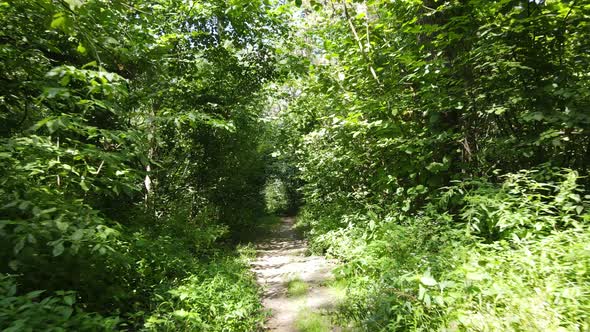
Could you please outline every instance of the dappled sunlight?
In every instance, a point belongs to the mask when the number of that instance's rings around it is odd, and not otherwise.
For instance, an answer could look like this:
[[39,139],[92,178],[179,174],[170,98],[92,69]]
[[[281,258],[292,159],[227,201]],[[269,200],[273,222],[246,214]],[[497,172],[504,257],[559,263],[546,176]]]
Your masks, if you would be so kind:
[[294,219],[287,216],[270,237],[261,239],[257,245],[258,251],[256,258],[251,262],[252,270],[256,275],[257,279],[263,290],[263,305],[271,311],[271,316],[266,325],[270,331],[295,331],[298,314],[302,309],[314,312],[333,310],[335,306],[335,298],[334,293],[330,288],[325,286],[333,278],[332,271],[336,263],[321,256],[306,256],[307,248],[306,241],[297,239],[297,234],[293,227]]
[[70,0],[0,0],[0,331],[261,332],[304,332],[345,331],[388,332],[453,331],[590,332],[590,0]]

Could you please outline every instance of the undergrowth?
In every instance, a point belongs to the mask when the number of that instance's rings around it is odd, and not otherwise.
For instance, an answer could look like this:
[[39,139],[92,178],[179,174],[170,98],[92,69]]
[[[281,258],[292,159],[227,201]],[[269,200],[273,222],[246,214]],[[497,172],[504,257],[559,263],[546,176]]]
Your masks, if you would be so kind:
[[287,293],[287,295],[291,297],[298,297],[303,296],[308,293],[309,289],[309,284],[299,278],[295,278],[290,280],[286,283]]
[[61,275],[46,281],[47,290],[31,290],[24,269],[22,275],[0,275],[0,325],[8,331],[101,331],[122,330],[145,331],[256,331],[265,318],[257,287],[246,260],[253,255],[253,248],[243,245],[235,247],[230,241],[225,243],[219,239],[227,233],[224,227],[212,225],[201,227],[186,228],[183,221],[172,220],[146,228],[140,226],[120,228],[120,234],[112,244],[114,250],[93,257],[92,262],[103,262],[100,267],[82,264],[77,266],[79,272],[74,274],[73,265],[64,265],[62,269],[70,269],[68,278],[75,281],[70,287],[79,291],[63,290],[67,285],[57,283],[65,278]]
[[338,312],[338,320],[344,324],[354,323],[359,329],[369,331],[441,331],[590,331],[590,239],[588,197],[579,186],[577,173],[565,170],[556,174],[539,171],[529,171],[506,175],[501,185],[481,180],[461,183],[443,189],[416,213],[406,213],[395,208],[379,212],[347,213],[342,208],[340,216],[330,220],[316,207],[308,206],[300,216],[299,226],[308,230],[313,250],[338,258],[343,263],[335,272],[340,282],[346,284],[348,296]]
[[295,326],[299,332],[327,332],[331,330],[330,326],[331,326],[330,322],[328,318],[317,313],[311,312],[308,310],[302,310],[298,315],[295,322]]
[[221,251],[206,265],[197,267],[201,268],[166,291],[163,295],[155,294],[156,308],[146,320],[145,330],[150,331],[255,331],[263,321],[262,308],[259,300],[257,287],[253,278],[247,271],[247,266],[243,258]]

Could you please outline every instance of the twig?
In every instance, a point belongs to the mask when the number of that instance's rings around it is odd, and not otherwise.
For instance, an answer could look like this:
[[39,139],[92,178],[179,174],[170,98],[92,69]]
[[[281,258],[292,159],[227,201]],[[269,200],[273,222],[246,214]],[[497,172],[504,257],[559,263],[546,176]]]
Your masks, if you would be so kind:
[[104,164],[104,160],[102,160],[99,166],[97,171],[96,171],[95,175],[98,175],[100,172]]
[[[359,49],[368,66],[371,73],[373,77],[380,86],[382,84],[381,83],[374,69],[371,64],[368,56],[366,53],[361,40],[357,32],[353,22],[349,14],[347,5],[346,4],[346,0],[342,0],[342,4],[343,2],[344,12],[347,20],[352,33],[354,37],[358,44]],[[368,30],[368,26],[367,24],[367,28]]]

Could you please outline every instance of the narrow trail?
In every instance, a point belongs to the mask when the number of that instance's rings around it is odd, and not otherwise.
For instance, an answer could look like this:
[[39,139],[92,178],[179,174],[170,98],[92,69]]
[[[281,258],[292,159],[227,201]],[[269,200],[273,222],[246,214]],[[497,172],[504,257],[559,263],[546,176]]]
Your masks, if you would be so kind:
[[[307,249],[306,241],[298,238],[293,228],[295,219],[291,217],[285,217],[278,228],[274,230],[270,236],[260,241],[257,246],[257,258],[251,264],[258,282],[263,287],[263,305],[271,311],[271,316],[265,326],[267,331],[293,332],[298,331],[297,322],[308,318],[314,314],[326,315],[336,306],[337,296],[333,290],[326,286],[326,282],[333,280],[332,271],[336,264],[322,256],[305,256]],[[288,293],[288,284],[289,280],[298,280],[307,284],[309,288],[306,293],[299,296],[294,296]],[[326,330],[341,331],[338,327],[330,327]]]

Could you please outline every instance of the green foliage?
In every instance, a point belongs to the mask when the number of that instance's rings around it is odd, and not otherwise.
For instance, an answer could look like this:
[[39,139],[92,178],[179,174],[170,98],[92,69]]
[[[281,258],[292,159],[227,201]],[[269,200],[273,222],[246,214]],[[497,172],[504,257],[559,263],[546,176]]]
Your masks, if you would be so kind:
[[309,289],[309,285],[304,281],[299,278],[294,278],[287,281],[286,285],[287,291],[287,295],[291,297],[299,297],[304,295],[308,293]]
[[253,248],[248,245],[255,242],[272,235],[273,231],[281,225],[281,217],[274,215],[267,215],[257,219],[254,223],[250,225],[246,228],[242,228],[239,233],[232,234],[232,239],[244,247],[239,248],[246,251],[243,253],[252,256],[255,252],[254,248]]
[[[568,170],[553,173],[546,170],[507,174],[503,185],[494,185],[488,182],[464,183],[440,192],[432,202],[415,215],[405,215],[395,208],[373,219],[372,213],[351,215],[341,212],[347,226],[316,234],[313,239],[313,247],[326,252],[343,262],[336,272],[337,277],[347,285],[347,296],[339,314],[340,321],[356,323],[362,330],[375,331],[437,329],[484,330],[565,330],[584,331],[589,328],[587,314],[590,298],[583,290],[590,286],[588,243],[590,232],[586,224],[588,219],[587,201],[576,199],[584,195],[579,190],[576,173]],[[489,228],[482,227],[483,211],[494,211],[494,221],[511,220],[510,228],[499,222],[489,223]],[[453,203],[453,196],[462,197],[464,207],[458,215],[452,216],[445,212]],[[313,213],[307,212],[304,218],[314,218]],[[581,210],[571,206],[583,206]]]
[[254,279],[247,271],[248,267],[244,260],[239,257],[223,257],[228,254],[220,251],[213,259],[198,272],[181,281],[162,295],[156,293],[154,301],[157,305],[156,309],[146,320],[144,330],[149,331],[252,331],[257,329],[264,320],[262,309]]
[[[461,215],[463,219],[469,223],[475,234],[484,237],[487,241],[521,239],[533,236],[546,235],[553,231],[580,225],[582,221],[582,213],[587,207],[587,200],[577,182],[579,177],[576,171],[566,170],[556,173],[546,170],[542,171],[530,170],[504,176],[505,180],[500,188],[485,183],[464,183],[463,186],[472,186],[476,189],[467,193],[463,198],[466,202]],[[560,182],[555,182],[549,177],[553,174]],[[551,182],[540,182],[547,179]]]
[[[146,316],[164,320],[162,328],[178,330],[193,323],[174,319],[163,303],[176,302],[177,309],[200,313],[204,327],[220,330],[225,319],[237,330],[251,330],[259,320],[256,289],[244,266],[232,262],[236,254],[228,248],[224,259],[217,253],[239,229],[253,224],[265,213],[262,191],[266,181],[265,154],[258,150],[265,126],[258,119],[266,100],[262,87],[276,77],[274,39],[284,33],[282,14],[269,1],[208,1],[195,3],[181,0],[144,1],[68,0],[64,1],[34,0],[30,1],[0,1],[0,213],[0,273],[14,275],[10,281],[19,285],[17,293],[3,294],[0,300],[23,305],[22,311],[7,312],[0,324],[0,329],[37,330],[45,323],[48,329],[96,330],[101,317],[119,316],[119,320],[103,318],[107,329],[142,330]],[[176,299],[169,291],[181,287],[181,281],[200,291],[201,300],[217,304],[212,313],[190,301]],[[53,295],[59,292],[76,293],[76,306]],[[28,296],[39,289],[46,290],[47,300]],[[214,274],[214,261],[224,267]]]
[[288,197],[285,184],[279,179],[271,179],[267,181],[264,190],[264,196],[266,207],[266,211],[270,214],[285,213],[289,205]]
[[118,323],[118,318],[105,318],[99,315],[86,313],[76,306],[76,293],[69,291],[58,291],[52,296],[46,296],[43,290],[34,291],[21,295],[17,295],[17,285],[13,276],[0,275],[0,292],[2,296],[0,300],[0,324],[6,332],[27,331],[62,331],[66,330],[87,331],[114,331]]
[[[262,318],[255,285],[243,262],[229,244],[272,224],[272,217],[261,220],[265,213],[292,213],[304,202],[299,224],[311,240],[311,250],[338,257],[343,263],[338,273],[350,292],[340,317],[368,330],[588,330],[588,174],[590,162],[589,5],[575,0],[535,1],[513,0],[425,1],[347,0],[326,5],[319,1],[285,3],[264,0],[190,1],[33,0],[0,2],[0,268],[1,308],[0,327],[14,330],[59,329],[200,330],[255,330]],[[322,323],[313,323],[304,329],[321,329]]]
[[277,100],[275,153],[279,161],[294,166],[296,181],[288,183],[298,188],[304,205],[297,222],[310,239],[311,249],[340,259],[339,277],[348,285],[348,298],[338,317],[367,331],[444,330],[556,330],[588,331],[588,286],[587,263],[588,183],[590,135],[588,69],[590,65],[588,23],[590,7],[577,1],[395,1],[337,1],[326,7],[318,2],[301,3],[301,19],[292,46],[307,64],[306,71],[296,71],[279,89]]
[[295,324],[297,331],[304,332],[326,332],[331,330],[330,326],[331,326],[330,322],[328,318],[317,313],[310,312],[307,310],[302,310],[298,315]]

